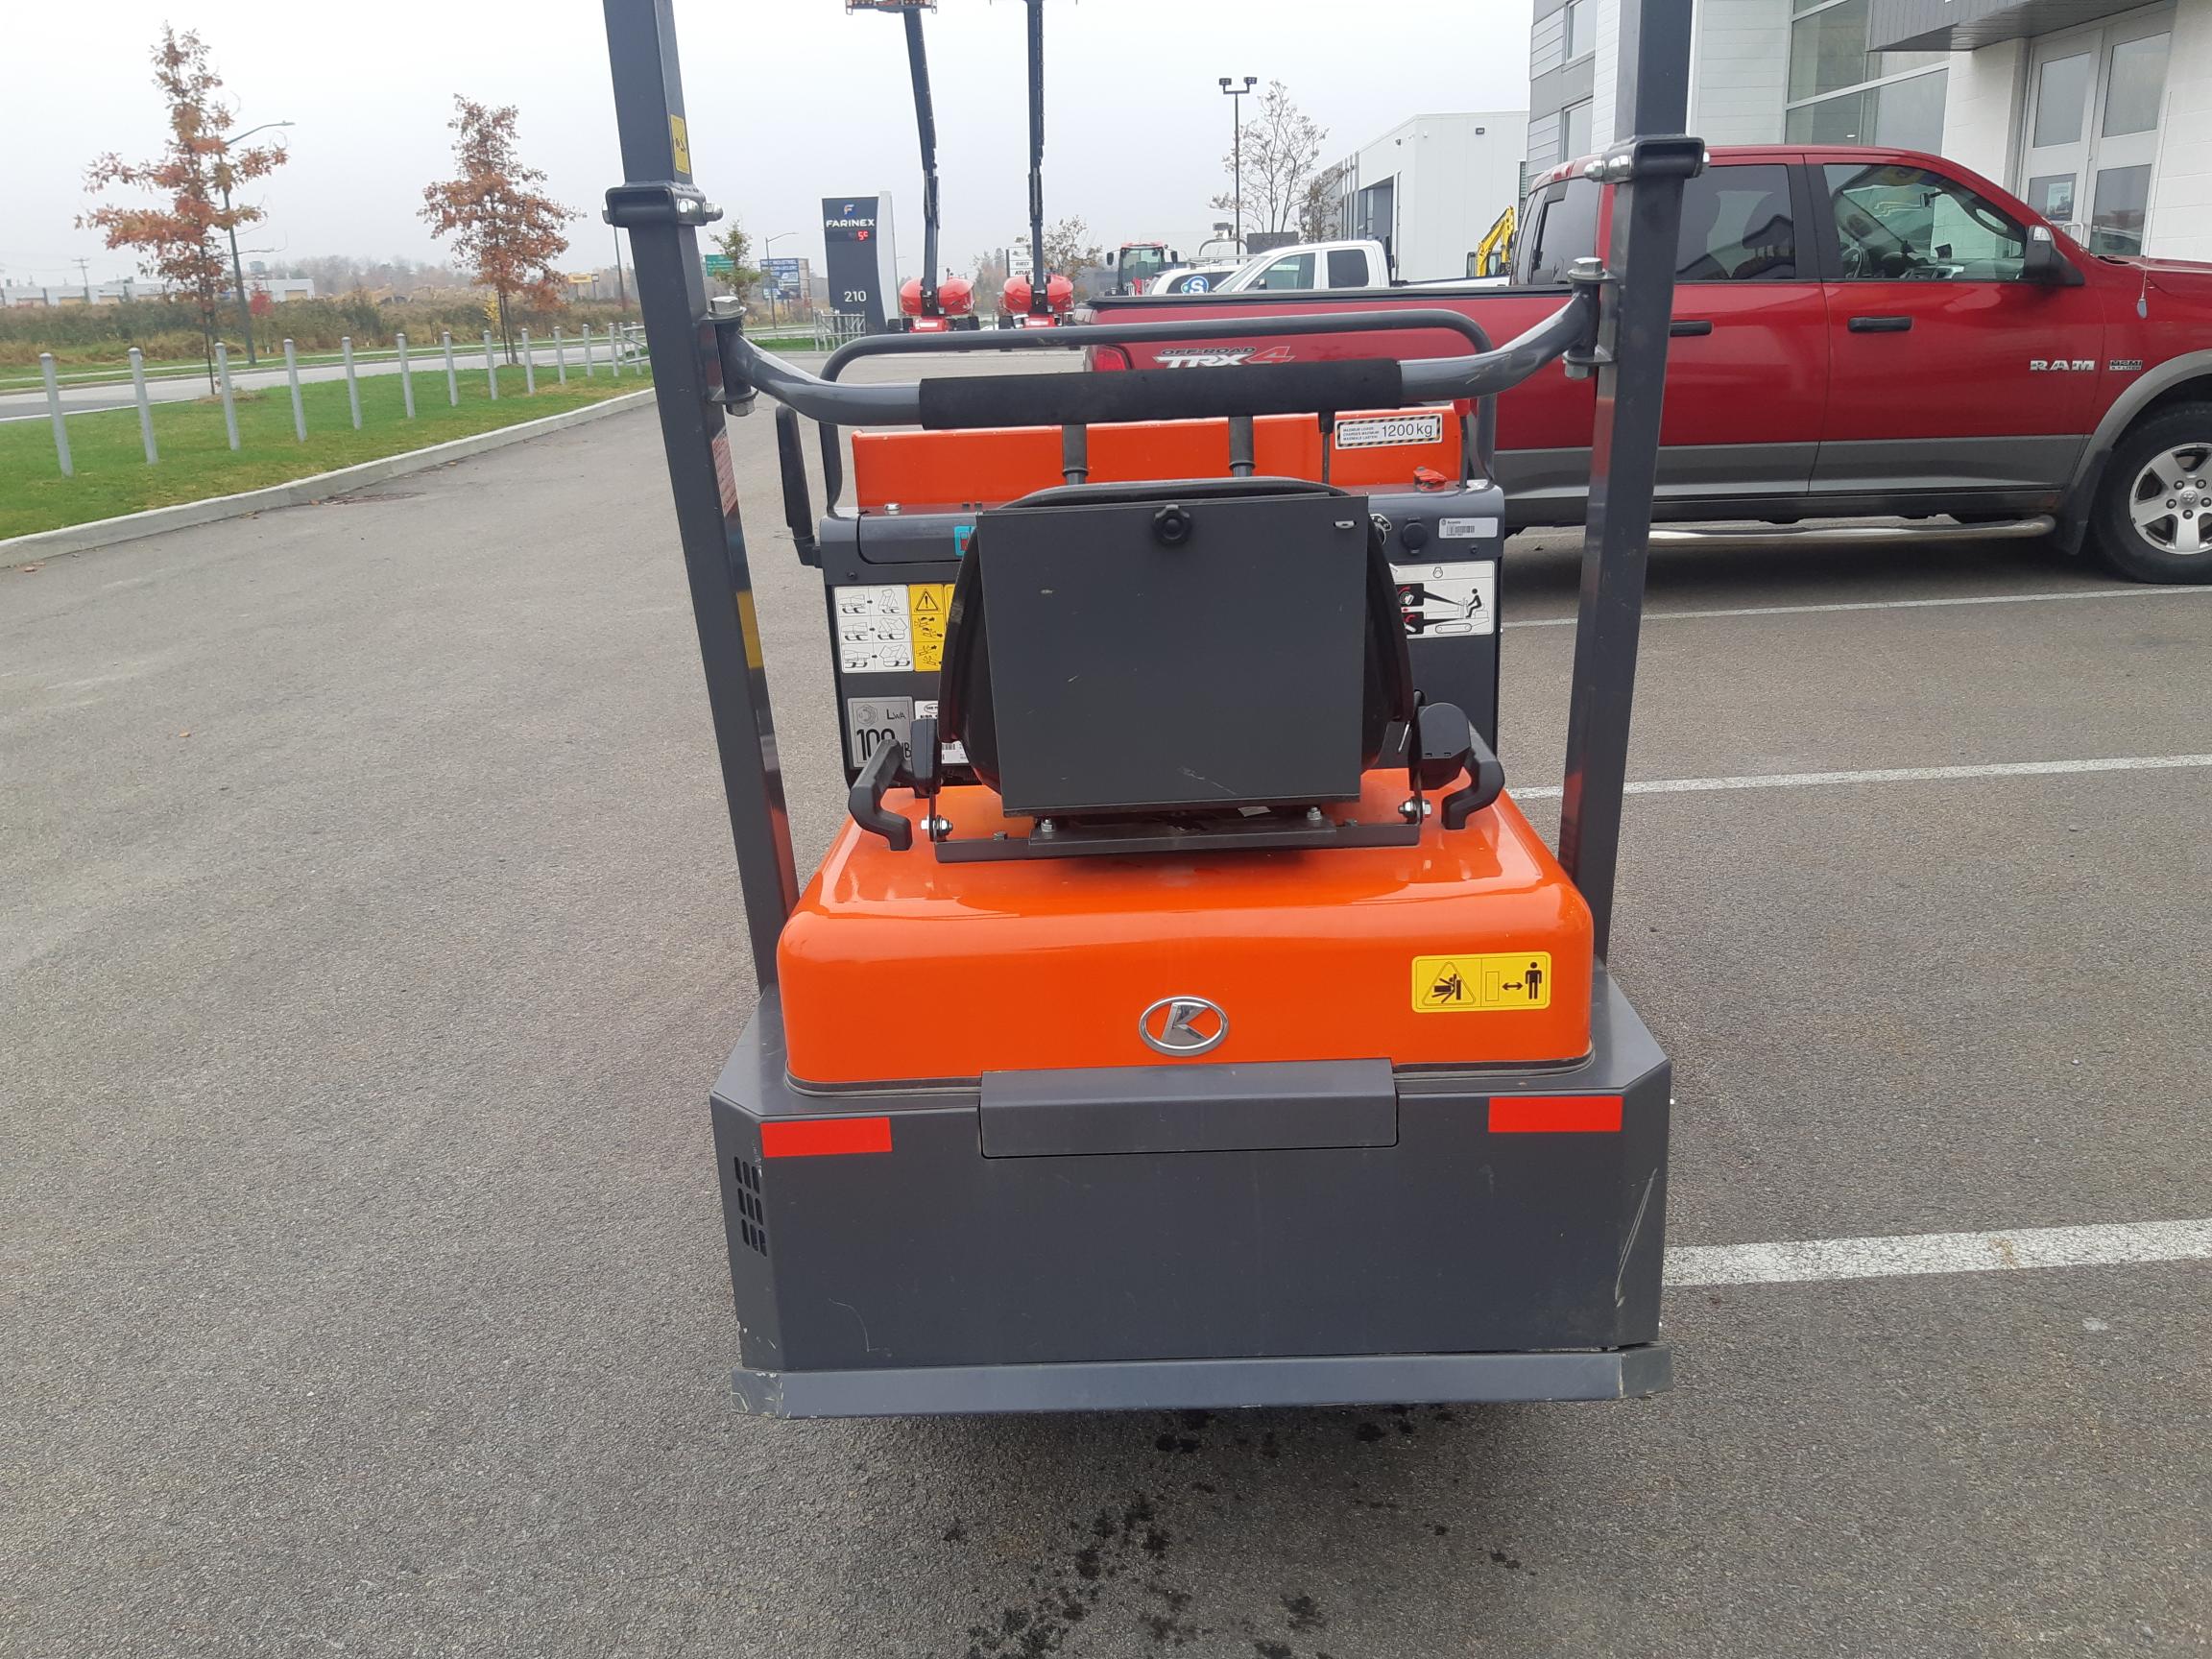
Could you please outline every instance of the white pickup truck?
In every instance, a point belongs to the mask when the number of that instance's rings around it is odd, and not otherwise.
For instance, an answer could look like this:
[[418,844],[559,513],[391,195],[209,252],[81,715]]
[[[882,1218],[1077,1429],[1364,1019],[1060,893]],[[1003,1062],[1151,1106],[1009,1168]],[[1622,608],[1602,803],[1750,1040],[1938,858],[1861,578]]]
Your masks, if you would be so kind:
[[1382,243],[1372,240],[1344,240],[1295,244],[1258,254],[1228,276],[1212,283],[1213,296],[1244,292],[1378,289],[1392,286],[1389,258]]

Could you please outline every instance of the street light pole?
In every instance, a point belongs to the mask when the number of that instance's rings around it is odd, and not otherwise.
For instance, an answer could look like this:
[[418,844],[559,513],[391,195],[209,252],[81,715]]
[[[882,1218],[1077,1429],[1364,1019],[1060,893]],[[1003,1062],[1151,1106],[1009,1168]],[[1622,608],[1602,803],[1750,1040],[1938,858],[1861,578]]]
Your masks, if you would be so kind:
[[1240,99],[1256,85],[1257,76],[1244,76],[1242,86],[1236,86],[1232,77],[1222,77],[1217,80],[1222,92],[1231,98],[1233,113],[1233,185],[1235,224],[1235,243],[1238,258],[1243,257],[1244,246],[1241,231],[1241,223]]
[[259,125],[243,132],[224,135],[223,173],[219,182],[233,273],[234,291],[250,367],[257,364],[249,297],[245,289],[234,223],[230,217],[230,195],[228,187],[228,153],[231,145],[261,131],[276,128],[288,128],[296,124],[290,121],[277,121]]

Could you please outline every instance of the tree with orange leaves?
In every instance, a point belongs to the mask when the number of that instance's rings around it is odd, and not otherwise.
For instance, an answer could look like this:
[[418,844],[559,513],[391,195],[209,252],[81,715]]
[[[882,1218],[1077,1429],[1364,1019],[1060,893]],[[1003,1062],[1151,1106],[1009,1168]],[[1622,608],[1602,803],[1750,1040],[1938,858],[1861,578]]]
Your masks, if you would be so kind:
[[87,168],[86,188],[95,193],[115,185],[150,189],[167,198],[165,204],[146,206],[103,205],[80,217],[79,227],[104,229],[108,249],[137,249],[142,269],[196,304],[213,386],[212,346],[216,315],[230,278],[216,236],[265,218],[259,205],[230,200],[240,183],[265,176],[287,158],[278,145],[234,148],[225,135],[233,123],[234,108],[215,95],[224,83],[208,62],[208,47],[195,32],[178,33],[167,25],[152,54],[156,82],[169,107],[170,138],[163,153],[153,160],[132,164],[110,152]]
[[532,188],[545,180],[544,172],[521,165],[516,151],[517,108],[512,106],[491,108],[456,94],[454,152],[460,177],[425,187],[422,215],[438,236],[452,236],[455,252],[472,267],[476,280],[495,294],[498,324],[512,362],[510,303],[518,297],[542,309],[561,304],[563,296],[555,264],[569,244],[561,227],[581,215]]

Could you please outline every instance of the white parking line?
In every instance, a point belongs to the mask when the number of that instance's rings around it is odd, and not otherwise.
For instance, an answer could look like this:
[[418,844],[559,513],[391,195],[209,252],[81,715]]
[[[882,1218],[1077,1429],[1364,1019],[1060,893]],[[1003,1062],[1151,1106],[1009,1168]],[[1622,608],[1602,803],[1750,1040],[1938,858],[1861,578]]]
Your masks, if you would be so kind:
[[[1918,767],[1628,781],[1626,794],[1664,794],[1845,784],[1960,780],[2212,767],[2212,755],[2200,754],[1944,766]],[[1563,788],[1551,785],[1512,790],[1514,798],[1521,801],[1559,798]]]
[[[2176,597],[2212,594],[2212,585],[2185,587],[2135,586],[2018,593],[1881,601],[1842,602],[1799,605],[1645,612],[1645,622],[1699,619],[1935,608],[2155,596]],[[1571,616],[1506,619],[1506,628],[1573,627],[1578,618]]]
[[2212,1260],[2212,1219],[2032,1228],[2005,1232],[1934,1234],[1719,1246],[1679,1246],[1667,1250],[1665,1283],[1675,1287],[1870,1279],[1896,1276]]

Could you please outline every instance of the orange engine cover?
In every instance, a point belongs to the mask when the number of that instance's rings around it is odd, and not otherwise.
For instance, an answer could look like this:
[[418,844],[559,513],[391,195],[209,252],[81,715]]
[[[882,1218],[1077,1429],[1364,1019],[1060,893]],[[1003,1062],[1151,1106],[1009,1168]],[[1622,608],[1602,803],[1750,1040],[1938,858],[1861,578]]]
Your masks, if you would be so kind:
[[[922,836],[903,854],[848,822],[781,934],[779,961],[790,1075],[801,1084],[858,1085],[977,1077],[988,1070],[1383,1058],[1400,1067],[1572,1061],[1589,1051],[1591,922],[1586,904],[1518,808],[1503,799],[1456,832],[1430,818],[1415,847],[939,864]],[[1177,1060],[1145,1045],[1139,1021],[1155,1002],[1180,997],[1207,998],[1227,1017],[1227,1036],[1202,1057]],[[940,807],[962,838],[1027,828],[1001,818],[987,788],[948,789]],[[1406,795],[1402,775],[1369,773],[1359,816],[1384,820]],[[885,804],[920,820],[913,798],[894,791]]]

